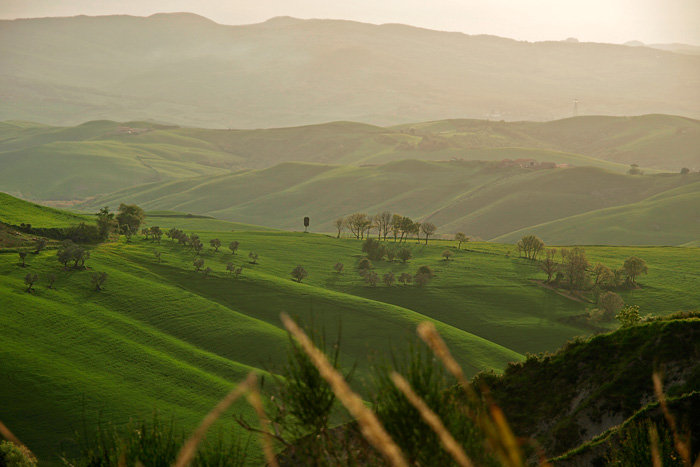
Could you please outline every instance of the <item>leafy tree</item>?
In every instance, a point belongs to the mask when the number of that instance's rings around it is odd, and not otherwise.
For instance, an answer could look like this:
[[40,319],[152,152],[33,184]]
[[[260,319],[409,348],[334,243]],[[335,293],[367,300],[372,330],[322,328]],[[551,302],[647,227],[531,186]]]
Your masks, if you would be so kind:
[[680,174],[685,175],[689,173],[690,173],[690,169],[686,167],[683,167],[680,172]]
[[53,286],[56,280],[56,275],[52,273],[51,273],[47,275],[48,287],[49,289],[53,289]]
[[193,234],[190,239],[190,244],[192,249],[194,250],[195,254],[200,254],[200,253],[204,247],[203,243],[201,241],[197,236]]
[[622,298],[617,294],[609,291],[600,295],[598,300],[598,304],[599,308],[603,310],[606,318],[611,318],[615,316],[624,306],[624,302]]
[[72,255],[72,251],[71,250],[74,244],[69,240],[65,240],[61,245],[57,251],[57,258],[59,262],[63,265],[64,269],[67,269],[68,263],[71,259]]
[[234,270],[234,275],[236,279],[241,275],[243,268],[241,265]]
[[450,258],[453,254],[451,250],[447,249],[445,249],[442,253],[442,257],[446,260],[444,261],[449,261]]
[[427,274],[422,273],[418,273],[414,276],[414,280],[416,284],[420,287],[422,287],[426,285],[430,280],[430,276]]
[[405,263],[412,258],[412,253],[410,249],[406,247],[404,247],[399,249],[396,253],[397,257],[403,262],[401,263]]
[[630,167],[629,171],[628,169],[628,174],[633,175],[642,175],[642,170],[640,169],[638,164],[631,164]]
[[232,241],[229,245],[228,247],[232,253],[234,256],[239,247],[239,242],[237,241]]
[[204,261],[203,259],[198,257],[193,260],[193,264],[195,268],[195,271],[198,272],[201,270],[204,265]]
[[601,286],[607,286],[614,285],[614,273],[608,267],[601,263],[597,263],[593,268],[594,285]]
[[148,239],[149,238],[151,233],[150,228],[145,227],[147,228],[141,228],[141,233],[144,237],[144,239]]
[[203,272],[203,276],[204,278],[208,277],[210,273],[214,272],[213,271],[210,267],[206,267]]
[[44,238],[37,238],[35,241],[35,249],[34,253],[37,254],[43,250],[44,250],[47,244],[47,240]]
[[386,250],[385,246],[381,244],[377,239],[367,238],[363,243],[362,247],[362,251],[367,254],[368,258],[374,261],[379,261],[384,257]]
[[154,250],[154,255],[158,263],[162,262],[161,261],[161,252],[157,250]]
[[376,287],[377,283],[378,283],[379,277],[377,273],[373,271],[369,271],[364,277],[365,277],[365,281],[372,287]]
[[96,272],[91,274],[91,281],[92,283],[95,287],[96,291],[101,291],[104,284],[105,283],[108,276],[106,272]]
[[232,262],[228,262],[226,265],[226,270],[229,275],[234,271],[235,267],[233,263]]
[[420,243],[420,239],[421,225],[423,225],[419,222],[414,222],[411,227],[409,233],[410,234],[415,236],[417,240],[417,243]]
[[630,305],[621,309],[616,316],[616,318],[620,323],[622,327],[629,327],[635,325],[641,321],[640,311],[638,305]]
[[405,272],[400,275],[399,280],[404,286],[412,282],[413,278],[414,277],[410,274]]
[[627,276],[628,283],[632,286],[636,286],[636,278],[643,274],[647,274],[648,268],[644,260],[635,256],[633,256],[626,259],[623,265],[623,268]]
[[358,269],[362,271],[363,270],[368,270],[372,269],[373,266],[371,262],[368,258],[363,258],[359,261],[358,265]]
[[298,265],[292,270],[291,274],[294,279],[298,282],[301,283],[303,279],[307,277],[308,275],[307,271],[300,265]]
[[161,239],[163,235],[163,233],[162,229],[158,226],[154,226],[150,228],[150,234],[153,240],[160,244]]
[[423,233],[425,236],[425,244],[427,245],[429,237],[435,233],[437,229],[435,225],[435,224],[429,222],[425,222],[423,223],[422,223],[420,228]]
[[464,232],[459,232],[455,234],[455,241],[458,241],[458,249],[461,249],[461,244],[469,241],[469,237],[467,237]]
[[556,253],[556,249],[549,249],[545,251],[545,258],[540,265],[540,267],[547,275],[547,283],[551,283],[552,277],[556,272],[558,268],[558,265],[555,260]]
[[248,256],[251,261],[252,264],[257,264],[257,259],[258,261],[259,256],[256,252],[252,251],[250,251]]
[[390,222],[390,229],[394,237],[394,242],[396,242],[400,233],[401,233],[401,229],[403,218],[400,214],[393,214],[392,218]]
[[122,202],[119,207],[116,219],[120,230],[127,236],[127,240],[130,241],[131,236],[138,231],[139,228],[145,219],[145,212],[138,205],[127,205]]
[[33,290],[33,286],[36,281],[38,281],[38,276],[36,273],[32,274],[33,273],[27,273],[24,279],[25,285],[27,285],[26,293],[31,293]]
[[393,262],[396,257],[396,249],[392,247],[387,247],[386,249],[386,253],[387,261],[392,262]]
[[218,250],[221,246],[221,241],[217,238],[215,238],[210,240],[210,244],[215,250],[215,252],[218,252]]
[[589,265],[586,257],[585,252],[582,248],[577,247],[567,251],[564,262],[561,269],[568,280],[570,289],[573,290],[582,290],[585,284],[586,278],[586,271]]
[[337,219],[333,222],[337,230],[337,237],[335,238],[340,238],[342,232],[346,225],[346,219],[342,217]]
[[394,284],[395,280],[395,277],[392,271],[387,273],[383,275],[383,280],[384,284],[388,287],[390,287]]
[[343,263],[337,262],[334,266],[334,268],[335,272],[339,274],[343,272],[344,267]]
[[26,260],[27,252],[23,251],[20,251],[18,254],[21,261],[21,267],[25,267],[26,265]]
[[368,225],[372,224],[366,214],[362,213],[353,213],[346,218],[347,226],[351,232],[357,239],[364,238],[364,233]]
[[517,250],[522,253],[524,253],[526,258],[532,260],[536,260],[544,248],[545,246],[544,242],[535,235],[528,235],[521,238],[516,245]]
[[114,233],[118,230],[119,226],[117,221],[114,219],[115,214],[110,212],[108,207],[102,207],[97,214],[97,220],[96,220],[100,237],[104,240],[110,237]]
[[400,220],[399,230],[400,232],[400,237],[399,241],[405,241],[411,233],[415,231],[418,224],[414,223],[410,217],[402,216]]
[[434,273],[430,267],[426,265],[425,265],[418,267],[417,274],[424,274],[428,276],[428,278],[432,279],[434,277]]
[[392,213],[388,211],[384,211],[376,215],[375,217],[378,227],[378,233],[385,241],[391,229],[392,219]]

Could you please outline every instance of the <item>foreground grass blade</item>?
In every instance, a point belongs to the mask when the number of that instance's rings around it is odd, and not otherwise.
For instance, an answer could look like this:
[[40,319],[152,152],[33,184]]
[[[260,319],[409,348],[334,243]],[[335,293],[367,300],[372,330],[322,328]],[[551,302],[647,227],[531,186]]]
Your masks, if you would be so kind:
[[251,390],[247,397],[248,401],[255,410],[258,416],[263,433],[261,435],[261,440],[264,453],[268,466],[274,467],[278,467],[278,463],[274,453],[272,438],[269,432],[270,428],[270,423],[265,413],[260,394],[257,385],[257,381],[253,381],[251,385]]
[[440,419],[413,390],[408,382],[399,373],[391,372],[391,378],[395,385],[406,397],[409,401],[418,411],[423,419],[438,436],[445,449],[461,467],[472,467],[473,465],[462,448],[446,428]]
[[185,443],[181,449],[173,466],[176,467],[185,467],[190,464],[195,455],[198,446],[205,437],[208,430],[211,426],[222,414],[234,402],[255,384],[256,378],[255,373],[250,373],[245,380],[230,392],[207,414],[199,426],[192,435]]
[[399,448],[385,430],[374,413],[365,406],[361,398],[351,390],[349,386],[340,373],[334,369],[320,350],[316,348],[308,337],[287,314],[282,313],[281,318],[284,325],[297,341],[308,355],[323,377],[330,385],[333,391],[342,403],[355,418],[360,426],[363,435],[384,457],[389,464],[400,467],[408,467],[408,464]]

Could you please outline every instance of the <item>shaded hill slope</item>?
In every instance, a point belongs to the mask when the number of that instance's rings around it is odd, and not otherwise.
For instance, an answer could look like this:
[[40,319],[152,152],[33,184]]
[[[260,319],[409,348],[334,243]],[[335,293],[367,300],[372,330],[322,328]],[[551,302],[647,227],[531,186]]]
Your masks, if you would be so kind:
[[550,457],[557,456],[601,434],[608,429],[623,422],[655,399],[652,381],[652,372],[662,370],[665,383],[665,392],[670,396],[679,396],[700,389],[700,319],[695,315],[689,318],[657,320],[569,344],[555,354],[529,357],[525,362],[510,366],[501,377],[482,375],[478,381],[488,385],[495,400],[508,416],[517,435],[535,437]]
[[627,171],[631,163],[638,163],[648,172],[658,169],[679,172],[681,167],[700,169],[700,124],[697,120],[665,115],[648,115],[637,117],[583,117],[543,123],[525,122],[495,122],[475,120],[447,120],[394,127],[382,127],[350,122],[335,122],[317,125],[259,130],[218,130],[160,125],[144,122],[91,121],[74,127],[59,127],[16,121],[0,123],[0,189],[30,199],[68,203],[136,185],[201,176],[217,176],[235,171],[269,167],[285,162],[306,162],[360,166],[410,159],[427,160],[479,160],[525,164],[531,160],[576,166],[596,167],[622,173]]
[[[697,174],[667,174],[636,176],[625,175],[594,168],[581,167],[564,169],[525,169],[517,167],[502,167],[495,163],[459,161],[445,162],[427,162],[406,160],[378,166],[352,167],[289,163],[267,169],[214,177],[196,178],[131,188],[100,197],[81,207],[92,210],[104,205],[115,205],[123,201],[134,202],[149,209],[172,209],[286,229],[299,229],[303,216],[311,216],[312,230],[332,232],[334,219],[357,211],[374,213],[386,210],[435,223],[439,234],[453,234],[458,231],[484,239],[508,235],[508,241],[514,239],[512,232],[586,213],[594,217],[599,210],[618,206],[620,213],[633,212],[635,216],[609,227],[621,230],[603,243],[646,244],[682,244],[696,239],[700,233],[696,221],[685,222],[677,228],[653,219],[656,211],[624,207],[676,189],[685,189],[683,197],[666,200],[669,210],[663,214],[674,220],[684,215],[699,189]],[[595,243],[600,237],[595,229],[583,229],[577,237],[551,234],[552,241]],[[568,222],[574,229],[581,224],[576,218]],[[651,226],[653,234],[635,227]],[[549,235],[543,227],[541,235]]]

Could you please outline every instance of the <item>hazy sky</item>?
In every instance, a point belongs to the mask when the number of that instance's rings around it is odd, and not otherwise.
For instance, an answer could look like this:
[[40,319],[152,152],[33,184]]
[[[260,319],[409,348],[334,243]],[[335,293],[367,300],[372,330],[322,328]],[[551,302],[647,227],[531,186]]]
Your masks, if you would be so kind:
[[484,33],[525,40],[557,40],[573,37],[586,41],[622,43],[631,40],[640,40],[647,43],[670,42],[682,42],[700,45],[700,0],[197,0],[0,0],[0,18],[119,14],[146,16],[157,12],[188,11],[196,13],[223,24],[245,24],[263,21],[271,17],[284,15],[305,18],[340,18],[375,23],[395,22],[442,30],[461,31],[470,34]]

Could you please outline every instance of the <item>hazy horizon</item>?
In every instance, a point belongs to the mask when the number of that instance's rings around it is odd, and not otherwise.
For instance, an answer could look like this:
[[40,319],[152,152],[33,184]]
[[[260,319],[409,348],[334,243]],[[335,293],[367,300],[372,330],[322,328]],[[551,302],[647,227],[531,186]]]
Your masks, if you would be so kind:
[[346,2],[311,0],[292,2],[272,0],[263,3],[245,0],[235,2],[209,1],[194,5],[188,0],[104,1],[80,0],[57,2],[46,0],[5,0],[0,7],[0,19],[9,19],[85,15],[92,16],[122,14],[138,16],[149,16],[156,13],[188,12],[203,16],[221,24],[232,25],[259,23],[278,16],[289,16],[302,19],[336,19],[357,21],[376,24],[397,23],[438,30],[461,32],[468,34],[487,34],[530,41],[563,40],[570,37],[587,42],[623,43],[636,40],[646,44],[661,43],[680,43],[700,45],[700,28],[696,28],[700,15],[700,3],[692,0],[613,0],[575,0],[564,3],[553,0],[536,0],[525,3],[508,0],[497,0],[489,2],[438,0],[429,5],[413,0],[408,1],[388,0],[379,4],[365,0]]

